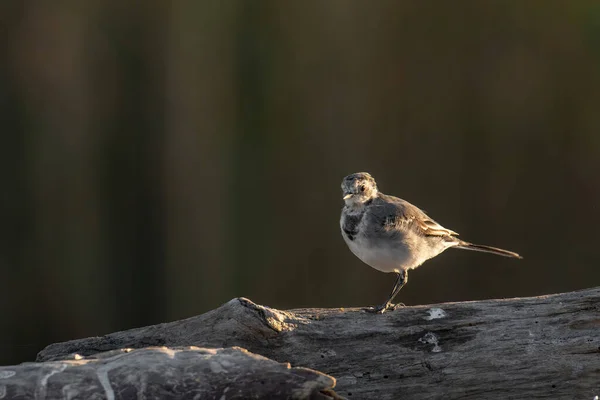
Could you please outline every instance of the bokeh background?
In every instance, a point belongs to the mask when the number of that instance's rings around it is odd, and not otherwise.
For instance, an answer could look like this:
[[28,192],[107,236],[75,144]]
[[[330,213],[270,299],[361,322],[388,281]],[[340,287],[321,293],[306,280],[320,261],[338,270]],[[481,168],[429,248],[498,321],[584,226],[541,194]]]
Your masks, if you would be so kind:
[[368,268],[350,253],[339,234],[340,181],[349,172],[370,171],[384,192],[408,199],[467,240],[511,249],[524,255],[524,261],[451,250],[412,273],[398,299],[410,305],[436,302],[539,295],[599,285],[600,167],[600,6],[596,0],[466,1],[233,1],[99,0],[48,2],[4,0],[0,4],[0,354],[0,365],[33,360],[37,351],[50,343],[183,318],[205,312],[239,295],[276,308],[368,306],[384,301],[395,278]]

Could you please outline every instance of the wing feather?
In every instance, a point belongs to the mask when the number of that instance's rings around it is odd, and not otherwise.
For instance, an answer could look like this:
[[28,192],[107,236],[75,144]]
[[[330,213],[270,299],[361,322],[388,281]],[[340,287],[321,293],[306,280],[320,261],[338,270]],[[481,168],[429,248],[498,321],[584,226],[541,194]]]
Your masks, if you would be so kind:
[[396,227],[402,226],[411,228],[416,230],[424,236],[457,236],[457,233],[440,225],[417,207],[406,201],[393,196],[380,194],[379,201],[373,203],[371,207],[371,213],[375,223],[383,230],[392,230]]

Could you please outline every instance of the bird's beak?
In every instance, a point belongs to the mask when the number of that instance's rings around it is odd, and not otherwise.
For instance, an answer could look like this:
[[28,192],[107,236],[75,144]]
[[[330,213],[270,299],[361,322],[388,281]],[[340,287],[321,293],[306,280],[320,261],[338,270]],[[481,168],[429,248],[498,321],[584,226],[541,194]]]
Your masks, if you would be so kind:
[[346,194],[343,198],[343,200],[346,200],[352,197],[354,195],[351,193]]

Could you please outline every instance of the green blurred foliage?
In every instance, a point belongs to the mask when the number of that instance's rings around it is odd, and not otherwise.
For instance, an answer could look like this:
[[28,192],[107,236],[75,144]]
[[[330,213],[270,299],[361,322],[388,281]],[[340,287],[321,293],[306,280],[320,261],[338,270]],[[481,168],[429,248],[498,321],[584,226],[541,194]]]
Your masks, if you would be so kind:
[[3,186],[0,213],[0,365],[29,360],[47,343],[177,319],[204,312],[240,295],[277,308],[359,306],[381,303],[392,286],[393,278],[366,267],[347,250],[339,233],[340,181],[344,175],[363,170],[373,173],[383,191],[410,200],[468,240],[518,251],[526,258],[520,262],[452,250],[415,271],[398,299],[408,304],[533,295],[595,286],[600,279],[596,246],[600,193],[600,8],[595,1],[465,1],[451,2],[387,1],[145,1],[28,2],[4,0],[0,5],[0,176]]

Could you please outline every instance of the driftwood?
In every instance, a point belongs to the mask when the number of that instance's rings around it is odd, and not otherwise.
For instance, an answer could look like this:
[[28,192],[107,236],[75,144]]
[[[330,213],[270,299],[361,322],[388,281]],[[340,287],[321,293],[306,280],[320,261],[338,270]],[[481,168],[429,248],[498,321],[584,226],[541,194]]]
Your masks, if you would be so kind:
[[38,361],[60,360],[73,357],[74,353],[84,356],[121,348],[140,348],[150,346],[195,346],[213,348],[239,346],[274,360],[321,371],[337,379],[336,393],[347,398],[376,399],[522,399],[537,398],[560,399],[591,399],[600,394],[600,288],[568,293],[536,297],[406,307],[381,315],[367,313],[359,309],[304,309],[281,311],[257,305],[244,298],[234,299],[217,309],[193,318],[91,338],[50,345],[38,354]]
[[105,399],[109,400],[122,399],[241,399],[254,398],[327,399],[338,398],[332,390],[335,380],[327,375],[305,368],[290,368],[289,364],[278,363],[240,348],[220,349],[207,349],[194,347],[180,348],[154,348],[134,349],[125,349],[97,354],[89,358],[75,356],[68,360],[23,364],[17,366],[0,368],[0,398],[13,399]]

